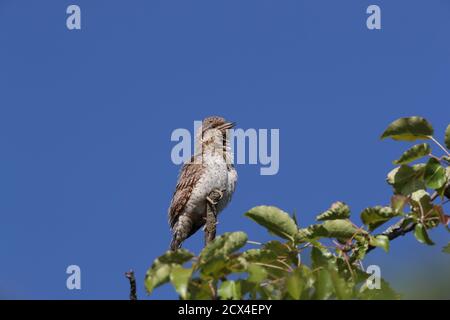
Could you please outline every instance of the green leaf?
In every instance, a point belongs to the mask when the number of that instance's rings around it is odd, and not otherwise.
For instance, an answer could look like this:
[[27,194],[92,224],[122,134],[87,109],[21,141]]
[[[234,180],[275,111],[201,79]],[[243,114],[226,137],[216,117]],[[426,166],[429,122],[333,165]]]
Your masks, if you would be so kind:
[[313,239],[314,239],[314,230],[315,226],[313,225],[306,228],[303,228],[299,229],[297,234],[295,238],[296,240],[296,242],[301,243],[308,242]]
[[409,200],[406,196],[400,195],[395,195],[391,197],[391,208],[394,210],[395,214],[402,214],[405,206],[409,201]]
[[[359,299],[368,300],[399,300],[402,296],[396,292],[390,287],[389,283],[382,279],[381,278],[380,289],[369,289],[366,282],[361,286],[358,296]],[[367,274],[366,278],[369,276]]]
[[200,266],[202,278],[212,279],[211,278],[216,279],[225,276],[231,272],[228,268],[228,258],[223,255],[215,256],[207,260],[202,260]]
[[185,249],[182,248],[175,251],[168,251],[163,255],[158,258],[154,261],[154,264],[183,264],[187,262],[193,258],[194,254]]
[[189,295],[188,299],[193,300],[211,300],[213,297],[210,286],[209,287],[209,282],[202,279],[196,278],[192,278],[190,282],[188,284],[188,291]]
[[[328,299],[331,295],[335,294],[338,299],[351,299],[354,283],[350,280],[345,279],[339,271],[336,258],[330,252],[323,248],[313,247],[311,254],[312,263],[316,276],[315,299]],[[345,270],[347,270],[347,265],[345,265]]]
[[[235,269],[231,268],[230,255],[245,245],[247,241],[247,235],[243,232],[233,232],[231,233],[225,233],[215,239],[204,248],[200,254],[199,259],[199,265],[202,277],[209,279],[212,278],[217,278],[225,276],[231,272],[236,271]],[[239,262],[234,263],[236,268],[241,267]]]
[[223,281],[218,291],[218,293],[221,299],[228,299],[237,300],[241,299],[241,287],[239,282],[231,281]]
[[295,223],[298,229],[299,226],[297,217],[296,212],[295,210],[292,215],[292,218]]
[[450,124],[449,124],[446,129],[445,134],[445,144],[448,150],[449,148],[450,150]]
[[314,299],[322,300],[323,299],[328,299],[334,292],[334,287],[332,279],[330,274],[328,270],[329,266],[334,263],[334,258],[332,254],[326,250],[315,247],[313,247],[311,251],[312,266],[315,271],[316,278],[315,285],[315,290]]
[[186,269],[182,267],[179,265],[174,265],[170,273],[170,280],[171,282],[182,299],[186,299],[188,291],[187,291],[190,278],[192,274],[193,270],[192,268]]
[[438,160],[434,158],[430,158],[426,165],[425,169],[424,178],[427,186],[432,189],[438,189],[442,187],[446,184],[447,178],[446,173],[446,169],[442,166]]
[[247,298],[246,296],[248,293],[248,299],[250,300],[254,300],[258,299],[257,294],[257,293],[261,288],[260,284],[247,281],[246,279],[240,279],[235,282],[238,282],[240,286],[241,292],[241,299]]
[[205,260],[207,261],[215,257],[222,256],[226,256],[238,250],[246,244],[247,240],[247,235],[243,232],[238,232],[224,233],[224,234],[216,238],[203,249],[200,255],[201,260]]
[[372,231],[384,223],[388,221],[392,218],[398,215],[393,209],[389,207],[376,206],[374,207],[365,208],[361,214],[361,219],[364,224],[368,226],[369,230]]
[[450,254],[450,241],[444,248],[443,246],[442,252],[449,254]]
[[324,269],[321,269],[317,271],[315,286],[315,292],[314,299],[321,300],[325,300],[329,298],[334,292],[334,288],[331,276],[328,270]]
[[348,239],[352,237],[356,234],[363,231],[356,228],[349,220],[339,219],[336,220],[332,220],[326,221],[321,225],[326,231],[323,236],[331,238]]
[[185,263],[192,259],[194,255],[188,251],[184,249],[180,249],[175,251],[168,251],[163,255],[156,259],[153,264],[148,270],[146,274],[145,281],[145,285],[146,289],[149,294],[156,288],[160,286],[165,283],[169,282],[170,276],[171,271],[174,266],[180,266]]
[[293,241],[297,233],[298,229],[293,219],[285,212],[275,207],[271,206],[260,206],[253,208],[244,215],[248,217],[264,227],[271,233],[285,239]]
[[248,265],[247,271],[249,275],[247,280],[250,282],[256,283],[260,283],[267,278],[268,274],[268,273],[265,268],[259,265],[253,263]]
[[297,268],[300,268],[301,269],[302,277],[304,281],[304,288],[307,289],[311,289],[314,287],[314,283],[315,281],[313,271],[308,267],[304,264],[302,264]]
[[442,156],[442,160],[444,160],[446,162],[448,162],[446,163],[450,165],[450,157],[448,156]]
[[277,255],[272,251],[264,249],[250,249],[242,253],[241,258],[242,258],[249,263],[254,262],[259,262],[264,263],[273,261],[277,259]]
[[279,241],[274,240],[268,242],[263,245],[264,250],[268,251],[276,255],[276,258],[283,257],[283,259],[287,259],[287,262],[294,264],[298,264],[298,260],[297,251],[294,247],[284,243],[279,242]]
[[351,238],[357,234],[364,233],[366,232],[356,227],[347,219],[337,219],[335,220],[326,220],[321,224],[317,224],[309,226],[308,228],[300,229],[297,235],[297,240],[301,242],[310,241],[319,238],[328,238],[347,239]]
[[414,212],[417,212],[421,217],[422,213],[425,216],[430,214],[430,212],[433,208],[433,204],[430,197],[429,193],[424,190],[418,190],[411,195],[411,204],[414,210]]
[[269,241],[263,245],[261,249],[251,249],[242,253],[238,259],[241,263],[247,267],[247,271],[253,280],[255,276],[248,271],[254,271],[250,265],[255,264],[264,267],[266,272],[272,277],[278,278],[286,276],[286,264],[293,265],[299,265],[297,249],[277,241]]
[[[443,197],[445,196],[450,199],[450,183],[445,183],[441,188],[436,189],[436,190],[439,195],[439,196]],[[449,182],[450,182],[450,166],[447,166],[446,169],[446,180]]]
[[336,202],[332,204],[331,208],[321,214],[317,216],[317,220],[320,221],[329,220],[340,219],[344,219],[349,218],[350,214],[350,208],[345,203],[341,202]]
[[155,266],[157,267],[148,270],[146,274],[145,285],[146,289],[149,294],[156,288],[160,286],[169,281],[169,277],[171,270],[171,266],[167,264],[162,264],[164,265]]
[[336,295],[337,298],[343,300],[347,300],[351,298],[353,293],[353,286],[354,286],[353,282],[345,279],[340,275],[336,267],[331,267],[329,271],[334,288]]
[[302,234],[297,237],[302,237],[306,236],[310,240],[318,238],[330,238],[345,239],[349,239],[359,233],[363,233],[364,231],[357,228],[347,219],[338,219],[334,220],[327,220],[320,224],[316,224],[312,225],[306,229],[303,229],[298,232]]
[[250,253],[245,251],[242,257],[250,263],[255,263],[266,268],[267,273],[273,278],[285,277],[287,272],[286,264],[291,265],[299,265],[298,257],[298,253],[297,249],[293,246],[277,241],[269,241],[263,245],[261,250],[260,248],[258,252],[253,251]]
[[423,224],[419,223],[418,223],[415,228],[414,233],[415,236],[418,241],[424,244],[430,245],[434,245],[433,241],[429,238],[427,231]]
[[415,192],[411,195],[411,201],[412,213],[413,213],[412,217],[417,219],[420,218],[425,218],[424,222],[424,226],[428,229],[435,227],[439,224],[439,220],[444,216],[443,212],[442,207],[438,205],[434,205],[428,192],[424,190],[420,190]]
[[[438,190],[438,191],[441,196],[443,195],[449,199],[450,199],[450,183],[448,184],[444,187]],[[450,180],[450,178],[447,179]],[[449,166],[448,168],[450,168]]]
[[402,154],[402,156],[397,160],[393,161],[394,164],[398,165],[407,164],[413,161],[421,158],[431,153],[431,149],[430,145],[426,143],[421,143],[423,144],[418,144],[412,147]]
[[429,139],[433,135],[434,131],[430,123],[424,118],[415,116],[415,117],[402,118],[395,121],[391,123],[382,135],[380,139],[391,138],[395,140],[409,141],[413,141],[419,139]]
[[361,237],[356,243],[355,241],[356,246],[352,255],[351,258],[352,261],[360,261],[364,259],[368,249],[369,249],[369,241],[365,237]]
[[290,296],[293,299],[298,300],[300,299],[305,285],[305,281],[303,278],[303,273],[301,268],[297,268],[292,272],[290,274],[286,280],[286,288],[287,292]]
[[389,239],[387,236],[383,235],[378,235],[378,236],[370,238],[370,245],[376,247],[380,247],[384,249],[384,251],[388,252],[389,250]]
[[328,268],[328,265],[334,261],[335,257],[326,249],[327,248],[314,246],[311,251],[311,257],[313,269],[316,269],[320,267],[324,267],[324,266]]
[[418,164],[411,167],[406,165],[403,165],[394,169],[388,174],[387,181],[389,184],[393,186],[395,191],[403,195],[409,195],[414,192],[421,189],[425,189],[425,183],[423,179],[425,168],[425,164]]

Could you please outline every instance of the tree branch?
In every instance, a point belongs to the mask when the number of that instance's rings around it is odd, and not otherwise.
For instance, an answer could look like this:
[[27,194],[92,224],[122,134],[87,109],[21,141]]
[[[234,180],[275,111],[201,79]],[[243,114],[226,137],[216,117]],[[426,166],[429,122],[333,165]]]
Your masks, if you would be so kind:
[[129,270],[131,271],[125,272],[125,277],[129,280],[130,286],[130,294],[129,296],[130,300],[137,300],[136,286],[136,282],[135,275],[133,270]]
[[216,235],[217,215],[217,210],[216,206],[222,197],[223,193],[217,190],[213,190],[207,197],[207,210],[206,214],[205,235],[205,246],[215,239]]
[[[414,230],[416,225],[416,223],[412,222],[408,224],[405,225],[405,218],[404,218],[400,220],[400,221],[386,229],[385,231],[378,235],[383,235],[387,236],[390,241],[395,239],[408,233]],[[365,252],[367,253],[371,251],[376,247],[374,246],[369,246],[368,250]]]
[[[408,233],[414,230],[417,223],[411,222],[410,223],[405,225],[405,218],[404,218],[400,220],[400,221],[386,229],[385,231],[378,235],[383,235],[387,236],[390,241],[395,239]],[[432,201],[436,200],[439,196],[438,192],[434,192],[430,198],[431,200]],[[450,196],[450,185],[448,185],[446,191],[446,197]],[[368,250],[365,252],[367,253],[371,251],[376,247],[373,246],[369,246]]]

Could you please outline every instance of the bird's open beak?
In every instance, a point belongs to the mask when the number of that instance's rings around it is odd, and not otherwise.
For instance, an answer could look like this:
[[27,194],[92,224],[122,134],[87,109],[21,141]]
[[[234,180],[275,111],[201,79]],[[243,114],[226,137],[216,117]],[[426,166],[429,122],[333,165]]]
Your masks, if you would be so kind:
[[219,129],[224,131],[225,130],[231,129],[231,128],[235,127],[236,123],[234,122],[228,122],[224,124],[220,126],[219,125]]

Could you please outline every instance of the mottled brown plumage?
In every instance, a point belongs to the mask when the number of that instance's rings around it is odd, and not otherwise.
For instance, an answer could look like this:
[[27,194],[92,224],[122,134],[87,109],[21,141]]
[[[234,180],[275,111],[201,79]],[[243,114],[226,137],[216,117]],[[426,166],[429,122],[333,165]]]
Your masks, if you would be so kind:
[[[181,170],[168,213],[169,217],[169,223],[173,235],[170,247],[173,251],[180,247],[182,242],[193,234],[204,225],[206,213],[206,198],[209,193],[214,190],[219,190],[224,193],[224,196],[217,205],[217,212],[220,212],[230,200],[235,187],[237,176],[236,172],[232,164],[226,164],[226,158],[231,159],[226,133],[234,124],[227,122],[222,117],[209,117],[203,120],[201,131],[197,133],[196,141],[197,145],[201,145],[201,151],[196,149],[196,153],[189,162],[184,164]],[[216,152],[217,145],[222,152]]]
[[179,214],[181,214],[191,194],[193,189],[200,178],[202,170],[202,166],[201,162],[195,162],[194,156],[192,156],[190,162],[184,164],[181,170],[173,197],[171,205],[169,209],[169,223],[171,228],[173,228],[176,221],[177,221]]

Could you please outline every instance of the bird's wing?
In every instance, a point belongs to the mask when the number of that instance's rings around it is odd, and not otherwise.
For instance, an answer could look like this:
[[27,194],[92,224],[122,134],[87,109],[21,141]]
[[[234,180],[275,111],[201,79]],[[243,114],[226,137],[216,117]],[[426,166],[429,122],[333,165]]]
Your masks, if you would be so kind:
[[193,155],[190,162],[184,164],[181,170],[176,187],[169,210],[169,223],[171,228],[173,228],[180,214],[182,214],[194,188],[201,176],[202,165],[201,161],[196,162]]

